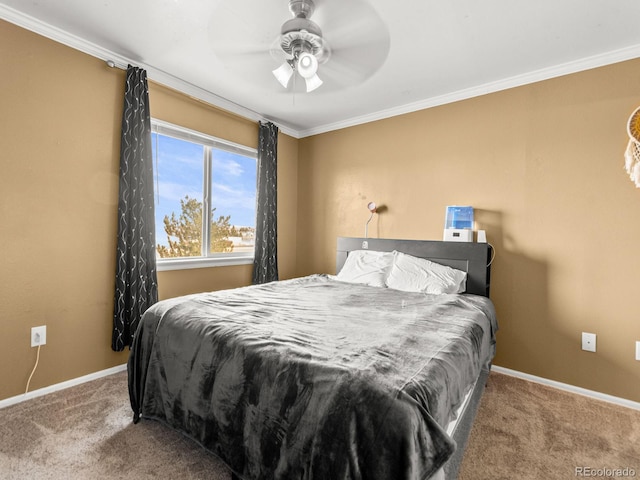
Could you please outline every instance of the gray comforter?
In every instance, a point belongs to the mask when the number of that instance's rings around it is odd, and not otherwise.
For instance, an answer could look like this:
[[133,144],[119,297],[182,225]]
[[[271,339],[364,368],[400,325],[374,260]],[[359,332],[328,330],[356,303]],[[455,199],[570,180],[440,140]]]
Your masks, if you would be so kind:
[[472,295],[425,295],[341,282],[327,276],[314,276],[225,291],[193,295],[159,302],[144,314],[136,333],[128,364],[130,397],[136,423],[140,416],[157,419],[187,434],[225,461],[242,479],[426,479],[444,464],[456,446],[443,430],[482,368],[487,368],[494,354],[495,312],[489,299]]

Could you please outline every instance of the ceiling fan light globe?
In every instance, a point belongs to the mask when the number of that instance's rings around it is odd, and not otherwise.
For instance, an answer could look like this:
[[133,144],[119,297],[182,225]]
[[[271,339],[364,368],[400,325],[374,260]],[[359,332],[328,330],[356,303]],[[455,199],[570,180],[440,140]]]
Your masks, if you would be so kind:
[[314,75],[313,77],[309,78],[305,78],[306,85],[306,89],[307,93],[312,91],[316,89],[321,86],[324,82],[317,76],[319,75]]
[[297,70],[300,75],[305,79],[309,79],[315,76],[317,72],[318,66],[318,61],[316,57],[308,52],[303,52],[299,57],[297,63]]
[[274,70],[272,72],[275,77],[283,86],[283,87],[287,88],[289,82],[294,72],[292,67],[290,66],[288,62],[284,62],[281,66]]

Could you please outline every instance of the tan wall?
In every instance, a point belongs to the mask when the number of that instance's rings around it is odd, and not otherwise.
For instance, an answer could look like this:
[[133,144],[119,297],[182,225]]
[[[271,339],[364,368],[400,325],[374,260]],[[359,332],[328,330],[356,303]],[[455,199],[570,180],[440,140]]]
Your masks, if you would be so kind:
[[[623,155],[626,145],[626,119],[640,102],[640,59],[304,139],[299,146],[298,274],[334,271],[336,236],[363,236],[370,199],[389,208],[370,223],[369,236],[414,239],[441,239],[446,205],[474,205],[478,227],[485,229],[497,252],[492,275],[492,295],[498,311],[500,324],[497,365],[640,402],[640,362],[634,360],[634,342],[640,339],[637,281],[640,270],[638,243],[640,236],[640,194],[623,171]],[[580,337],[582,330],[598,334],[597,354],[580,351]]]
[[[47,344],[42,347],[39,365],[31,383],[30,391],[125,363],[128,352],[115,353],[110,349],[111,339],[115,257],[119,150],[125,72],[108,68],[104,62],[0,20],[0,57],[4,65],[0,77],[0,304],[0,400],[23,393],[36,357],[36,349],[29,346],[31,326],[47,325]],[[257,142],[257,125],[150,82],[152,116],[254,147]],[[279,184],[280,270],[283,278],[294,276],[296,265],[297,140],[281,134],[279,138]],[[234,287],[251,283],[251,266],[238,266],[159,273],[159,286],[161,298],[200,291]]]
[[[639,401],[640,362],[633,360],[633,342],[640,339],[635,282],[640,260],[635,255],[635,239],[640,238],[640,195],[622,170],[626,118],[640,102],[640,61],[632,61],[365,125],[299,140],[279,135],[279,237],[281,278],[334,270],[336,235],[363,235],[369,199],[387,205],[387,211],[374,219],[369,228],[370,236],[440,239],[446,204],[473,204],[478,222],[496,248],[492,293],[501,323],[497,364],[552,379]],[[107,68],[105,63],[0,20],[0,58],[4,59],[0,82],[0,252],[0,400],[23,392],[37,352],[29,346],[30,327],[46,323],[49,335],[31,386],[32,390],[124,363],[128,352],[114,353],[110,348],[119,138],[124,72]],[[162,119],[255,147],[256,125],[151,83],[152,115]],[[238,266],[159,273],[160,297],[239,286],[250,282],[250,266]],[[579,351],[580,331],[598,333],[598,353]]]

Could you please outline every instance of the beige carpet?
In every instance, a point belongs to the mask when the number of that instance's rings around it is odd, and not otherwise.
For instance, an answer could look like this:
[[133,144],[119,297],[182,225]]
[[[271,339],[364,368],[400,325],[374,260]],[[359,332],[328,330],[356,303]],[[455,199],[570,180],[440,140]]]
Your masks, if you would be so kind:
[[[155,422],[142,420],[137,426],[132,424],[125,376],[124,372],[0,410],[0,479],[197,479],[230,480],[230,473],[215,457],[190,440]],[[476,419],[460,474],[460,480],[505,479],[576,479],[575,467],[604,468],[633,468],[640,479],[640,412],[592,400],[503,375],[492,373]]]
[[532,480],[581,478],[575,468],[582,468],[582,475],[598,478],[623,478],[612,470],[628,468],[635,471],[633,478],[640,478],[640,411],[618,406],[505,375],[491,372],[472,430],[459,474],[459,480],[508,479]]
[[5,408],[0,411],[0,479],[22,480],[59,479],[79,480],[122,479],[191,479],[230,480],[230,475],[225,466],[213,456],[192,441],[156,422],[143,420],[137,425],[132,424],[132,413],[128,398],[126,373],[122,372],[111,376]]

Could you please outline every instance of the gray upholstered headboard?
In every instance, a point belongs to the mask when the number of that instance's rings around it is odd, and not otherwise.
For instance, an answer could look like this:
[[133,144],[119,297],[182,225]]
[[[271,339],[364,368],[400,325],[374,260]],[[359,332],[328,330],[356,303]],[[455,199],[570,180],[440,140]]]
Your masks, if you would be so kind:
[[367,238],[337,237],[336,273],[341,270],[349,252],[356,250],[392,251],[396,250],[413,256],[427,259],[431,261],[467,272],[467,282],[466,293],[470,293],[489,297],[490,289],[490,272],[491,246],[486,243],[406,240]]

